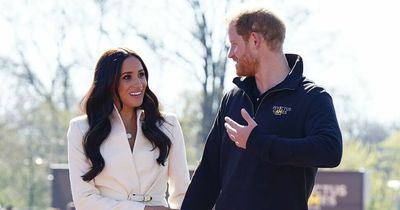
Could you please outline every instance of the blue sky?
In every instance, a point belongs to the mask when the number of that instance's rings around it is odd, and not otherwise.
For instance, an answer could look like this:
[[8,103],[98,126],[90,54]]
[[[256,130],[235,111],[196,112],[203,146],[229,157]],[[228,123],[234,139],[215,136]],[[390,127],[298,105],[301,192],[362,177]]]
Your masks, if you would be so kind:
[[[326,0],[322,1],[301,1],[312,10],[309,22],[310,32],[318,32],[331,31],[335,32],[335,42],[323,52],[328,62],[309,70],[308,75],[317,82],[330,89],[334,90],[335,94],[348,96],[351,100],[351,107],[363,117],[381,122],[400,122],[400,111],[395,107],[400,107],[400,82],[400,70],[398,62],[400,43],[400,26],[397,22],[400,18],[399,5],[395,0],[374,1],[370,0]],[[308,56],[305,60],[314,59],[307,53],[306,46],[299,46],[296,50],[303,52]],[[290,37],[297,34],[287,34]]]
[[[329,90],[332,94],[339,113],[343,117],[350,112],[356,112],[360,117],[385,123],[400,122],[400,113],[396,107],[400,107],[399,86],[400,69],[397,63],[400,44],[400,28],[396,20],[400,19],[396,0],[328,0],[320,1],[316,0],[266,1],[253,1],[272,9],[285,20],[287,13],[298,8],[308,8],[311,12],[306,22],[296,27],[288,26],[285,52],[301,54],[305,62],[305,73],[308,77]],[[174,112],[179,111],[176,102],[181,96],[183,90],[197,87],[191,82],[187,82],[189,78],[186,73],[177,69],[175,73],[162,72],[152,78],[153,87],[160,97],[167,110]],[[0,41],[0,55],[11,52],[15,42],[12,31],[14,26],[7,24],[5,20],[0,19],[0,26],[2,33]],[[74,78],[77,96],[82,96],[90,84],[92,72],[86,71]],[[159,68],[162,64],[155,62],[158,58],[153,56],[154,53],[146,52],[145,56],[152,67]],[[234,69],[231,61],[227,73],[227,87],[230,87],[230,82],[234,75]],[[37,33],[41,36],[51,36],[53,32],[45,30]],[[0,86],[2,93],[7,87],[7,82],[2,82]],[[19,9],[29,16],[30,9],[21,7]],[[94,64],[95,60],[87,62],[92,64],[87,64],[81,68],[87,68]],[[344,96],[349,99],[347,104],[342,104]],[[30,34],[29,25],[26,25],[27,29],[23,33]],[[46,72],[41,72],[43,79],[47,76]],[[319,47],[320,53],[315,54]],[[13,1],[6,4],[14,4]],[[0,73],[0,77],[6,76]]]

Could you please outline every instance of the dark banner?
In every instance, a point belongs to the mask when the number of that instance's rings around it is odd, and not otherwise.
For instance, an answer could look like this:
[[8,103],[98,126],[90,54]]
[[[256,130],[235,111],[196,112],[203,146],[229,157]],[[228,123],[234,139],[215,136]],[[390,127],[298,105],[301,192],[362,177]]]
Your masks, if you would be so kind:
[[53,164],[51,165],[51,169],[54,179],[53,177],[52,186],[52,207],[58,209],[62,210],[66,210],[67,208],[67,204],[72,201],[72,198],[70,185],[68,168],[67,164]]
[[360,172],[328,172],[322,171],[317,173],[316,182],[314,186],[313,192],[308,202],[309,206],[309,210],[364,210],[365,208],[366,197],[365,180],[365,174]]

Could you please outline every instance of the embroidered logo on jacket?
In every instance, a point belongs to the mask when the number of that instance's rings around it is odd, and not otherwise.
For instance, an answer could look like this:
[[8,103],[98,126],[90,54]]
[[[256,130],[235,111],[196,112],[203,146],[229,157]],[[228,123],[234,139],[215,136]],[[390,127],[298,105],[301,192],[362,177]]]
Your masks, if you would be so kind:
[[291,107],[277,106],[273,106],[273,110],[272,110],[274,115],[280,116],[281,115],[285,115],[289,112],[291,111]]

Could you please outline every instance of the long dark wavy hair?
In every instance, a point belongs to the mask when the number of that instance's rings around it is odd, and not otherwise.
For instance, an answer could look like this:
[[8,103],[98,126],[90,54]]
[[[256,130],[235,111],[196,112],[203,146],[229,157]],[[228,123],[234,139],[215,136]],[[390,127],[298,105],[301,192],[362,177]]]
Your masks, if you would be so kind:
[[[100,152],[100,146],[108,136],[111,130],[111,123],[109,117],[112,113],[114,108],[114,98],[118,99],[122,110],[122,102],[118,93],[119,79],[121,75],[121,70],[123,62],[126,58],[132,56],[138,59],[142,64],[147,82],[149,78],[148,70],[142,59],[138,54],[131,50],[126,48],[117,48],[108,50],[101,56],[96,65],[93,82],[89,90],[82,101],[82,106],[83,110],[87,115],[89,129],[84,137],[83,144],[86,157],[91,161],[92,166],[90,170],[81,177],[85,181],[89,181],[95,178],[103,169],[105,165],[105,161]],[[141,128],[145,136],[152,144],[154,149],[159,149],[159,156],[156,160],[159,165],[164,165],[170,150],[171,144],[171,140],[159,128],[165,121],[159,110],[159,103],[155,94],[150,90],[149,85],[146,86],[143,102],[139,108],[144,109],[144,117]]]

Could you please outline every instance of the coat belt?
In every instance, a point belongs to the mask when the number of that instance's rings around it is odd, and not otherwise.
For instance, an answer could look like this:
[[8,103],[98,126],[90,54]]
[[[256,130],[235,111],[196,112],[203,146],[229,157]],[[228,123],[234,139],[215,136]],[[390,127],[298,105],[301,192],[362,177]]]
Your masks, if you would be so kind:
[[128,200],[136,201],[141,202],[148,202],[152,200],[153,199],[152,196],[145,194],[136,194],[132,193],[128,195]]

